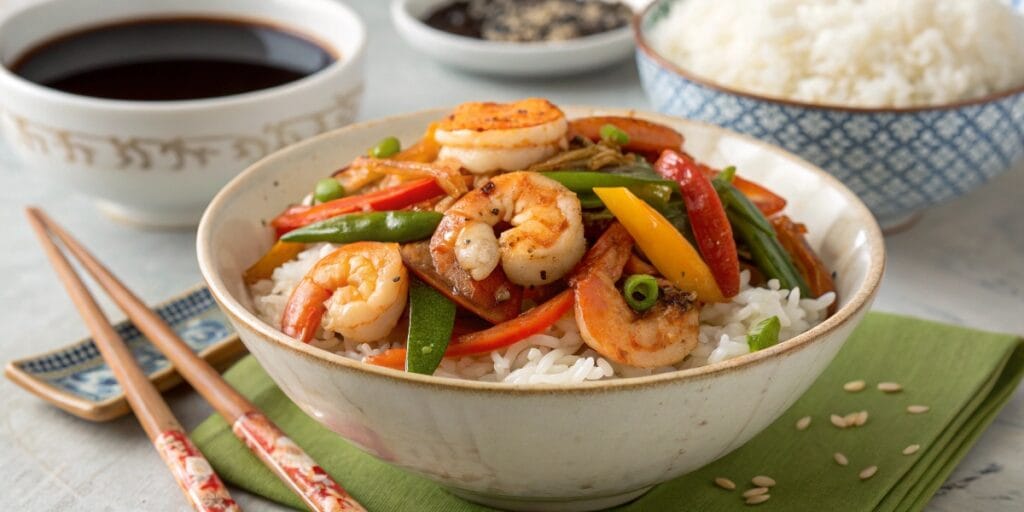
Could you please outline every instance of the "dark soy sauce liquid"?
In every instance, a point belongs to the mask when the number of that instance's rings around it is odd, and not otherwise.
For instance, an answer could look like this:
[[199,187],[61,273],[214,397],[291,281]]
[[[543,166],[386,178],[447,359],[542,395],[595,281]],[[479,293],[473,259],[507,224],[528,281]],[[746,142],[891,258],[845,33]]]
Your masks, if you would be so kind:
[[146,19],[94,27],[61,36],[32,48],[10,67],[15,74],[38,84],[69,93],[100,98],[143,101],[169,101],[218,97],[260,90],[288,83],[312,74],[330,65],[337,58],[330,51],[306,38],[276,27],[238,20],[207,18],[168,18],[164,19]]

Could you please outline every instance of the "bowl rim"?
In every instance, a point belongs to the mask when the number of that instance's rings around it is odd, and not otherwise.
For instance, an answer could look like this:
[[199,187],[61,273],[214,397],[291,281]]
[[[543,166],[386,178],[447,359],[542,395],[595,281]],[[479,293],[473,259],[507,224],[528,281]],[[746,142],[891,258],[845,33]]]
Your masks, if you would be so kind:
[[[390,7],[391,16],[396,27],[401,34],[405,29],[412,30],[425,37],[429,37],[432,41],[465,51],[486,52],[508,56],[525,56],[554,51],[563,52],[600,48],[631,39],[631,22],[616,29],[571,39],[558,41],[511,42],[503,41],[492,41],[453,34],[428,25],[409,11],[410,0],[392,0]],[[633,12],[633,19],[640,11],[627,3]]]
[[[291,23],[278,21],[268,16],[253,16],[224,9],[215,13],[203,14],[201,18],[234,20],[278,29],[326,47],[335,59],[326,67],[296,80],[275,86],[237,94],[184,100],[128,100],[96,97],[70,93],[33,82],[17,74],[7,65],[0,61],[0,86],[19,90],[27,96],[59,104],[109,111],[143,113],[148,114],[166,112],[192,112],[215,108],[228,108],[301,92],[310,87],[356,72],[360,76],[361,63],[367,48],[367,28],[362,18],[346,3],[321,0],[291,0],[296,3],[290,7],[321,7],[335,10],[338,15],[349,19],[358,30],[351,32],[353,39],[353,51],[346,55],[335,44],[316,37],[303,27]],[[46,35],[38,39],[37,44],[67,34],[113,24],[126,18],[113,15],[98,23],[80,24],[64,31]],[[31,10],[48,8],[47,1],[27,4],[0,15],[0,27]],[[137,18],[139,19],[175,19],[195,14],[171,4],[166,10]]]
[[853,319],[870,305],[878,290],[885,268],[884,240],[879,225],[865,204],[836,178],[798,156],[760,140],[711,124],[636,109],[567,105],[566,108],[600,112],[607,115],[639,116],[656,122],[689,124],[740,139],[800,164],[849,200],[855,218],[863,220],[867,238],[862,250],[869,251],[870,262],[862,285],[851,293],[849,302],[824,321],[804,332],[772,347],[717,363],[648,376],[592,381],[568,385],[538,384],[511,384],[439,377],[417,374],[363,363],[298,341],[261,320],[230,294],[222,277],[214,272],[212,230],[227,201],[245,187],[249,178],[271,163],[343,134],[414,117],[433,115],[441,117],[453,107],[421,110],[352,124],[314,137],[277,151],[249,166],[220,190],[204,212],[197,231],[196,252],[201,275],[224,313],[231,321],[239,323],[267,342],[298,355],[335,368],[355,371],[363,376],[380,378],[393,382],[457,391],[520,395],[562,393],[588,394],[597,391],[636,389],[731,372],[807,346],[822,339]]
[[965,99],[942,104],[901,107],[864,107],[849,105],[804,101],[750,91],[726,85],[693,73],[658,53],[649,43],[643,28],[644,21],[653,9],[664,4],[667,0],[653,0],[642,10],[636,14],[631,22],[634,40],[637,48],[661,67],[674,73],[686,80],[709,89],[762,102],[777,104],[785,106],[805,109],[867,114],[890,114],[919,113],[954,110],[962,108],[982,105],[1024,94],[1024,84],[978,97]]

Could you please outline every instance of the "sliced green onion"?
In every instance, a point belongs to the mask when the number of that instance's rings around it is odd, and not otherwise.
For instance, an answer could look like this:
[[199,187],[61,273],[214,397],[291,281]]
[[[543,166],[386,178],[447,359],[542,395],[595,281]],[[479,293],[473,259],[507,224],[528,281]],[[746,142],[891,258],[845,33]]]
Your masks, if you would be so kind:
[[604,124],[599,131],[602,140],[622,146],[628,143],[630,139],[628,134],[613,124]]
[[626,301],[629,306],[636,311],[641,312],[646,311],[654,306],[658,299],[660,291],[656,279],[652,276],[644,274],[635,274],[628,277],[624,284],[623,294]]
[[368,151],[369,155],[375,158],[388,158],[400,152],[401,148],[401,143],[395,136],[389,136],[380,141]]
[[314,197],[318,202],[322,203],[343,197],[345,193],[344,187],[334,178],[325,178],[316,183],[314,191]]
[[756,324],[747,335],[747,342],[751,352],[755,352],[772,346],[778,343],[781,323],[777,316],[772,316]]
[[732,183],[732,182],[737,170],[735,166],[729,166],[719,173],[716,177],[716,179],[720,179],[727,183]]

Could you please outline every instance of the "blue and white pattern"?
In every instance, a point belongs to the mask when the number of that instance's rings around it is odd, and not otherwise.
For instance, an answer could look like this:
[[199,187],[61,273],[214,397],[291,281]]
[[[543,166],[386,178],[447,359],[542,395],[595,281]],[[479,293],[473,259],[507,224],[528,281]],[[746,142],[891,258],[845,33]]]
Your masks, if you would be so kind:
[[[962,195],[989,179],[1011,168],[1024,157],[1024,94],[1011,95],[995,101],[949,109],[932,109],[901,113],[854,112],[787,105],[737,95],[694,83],[662,65],[638,48],[637,59],[640,78],[647,96],[657,111],[711,123],[764,140],[798,155],[835,175],[865,202],[883,225],[909,215],[935,203]],[[663,2],[650,11],[643,23],[646,32],[663,15],[670,2]]]
[[[95,402],[102,402],[121,395],[121,389],[109,368],[105,363],[92,339],[88,338],[58,352],[19,362],[17,366],[26,373],[57,388],[82,398]],[[214,301],[208,289],[203,287],[159,307],[155,310],[195,352],[200,352],[232,338],[234,333],[229,323]],[[130,321],[124,321],[114,326],[116,331],[128,345],[141,369],[150,376],[170,366],[169,362]]]

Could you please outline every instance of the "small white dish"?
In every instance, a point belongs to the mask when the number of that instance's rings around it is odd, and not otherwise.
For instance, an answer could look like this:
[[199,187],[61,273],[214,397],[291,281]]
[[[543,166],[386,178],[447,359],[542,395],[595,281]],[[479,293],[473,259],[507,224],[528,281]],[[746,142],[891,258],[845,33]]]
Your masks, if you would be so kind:
[[[362,98],[366,31],[360,18],[344,4],[331,0],[149,0],[46,0],[6,14],[0,22],[0,129],[12,150],[30,171],[44,173],[49,179],[72,183],[75,189],[92,197],[103,212],[120,220],[152,227],[195,226],[206,204],[223,185],[251,163],[285,146],[354,121]],[[27,50],[54,37],[87,27],[129,20],[180,17],[184,16],[237,20],[280,26],[317,42],[338,57],[334,63],[306,77],[282,85],[235,95],[179,101],[127,101],[76,95],[39,85],[15,74],[8,67]]]
[[[626,26],[607,32],[565,41],[526,43],[496,42],[455,35],[428,26],[423,20],[436,9],[453,1],[451,0],[392,0],[391,17],[398,32],[412,48],[442,63],[465,70],[484,74],[506,76],[558,76],[574,74],[603,67],[628,58],[634,47],[630,27]],[[641,0],[623,0],[636,12],[648,2]]]

